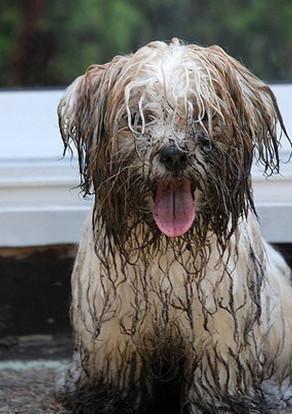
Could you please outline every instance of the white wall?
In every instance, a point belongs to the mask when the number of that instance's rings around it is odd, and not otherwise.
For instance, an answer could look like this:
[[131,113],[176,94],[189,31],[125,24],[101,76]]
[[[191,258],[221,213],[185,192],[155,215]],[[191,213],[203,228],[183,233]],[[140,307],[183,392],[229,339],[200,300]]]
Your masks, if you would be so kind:
[[[75,160],[61,159],[63,148],[58,129],[56,111],[57,104],[63,92],[58,90],[50,91],[0,91],[0,246],[22,246],[78,242],[83,222],[90,206],[90,201],[84,201],[77,190],[71,190],[78,182],[78,169]],[[254,175],[255,197],[265,237],[272,242],[292,242],[292,168],[291,163],[282,165],[282,175],[268,180],[264,179],[256,169]],[[288,132],[292,137],[292,84],[290,85],[272,85],[280,106]],[[282,151],[285,160],[289,151],[288,143],[284,143]]]

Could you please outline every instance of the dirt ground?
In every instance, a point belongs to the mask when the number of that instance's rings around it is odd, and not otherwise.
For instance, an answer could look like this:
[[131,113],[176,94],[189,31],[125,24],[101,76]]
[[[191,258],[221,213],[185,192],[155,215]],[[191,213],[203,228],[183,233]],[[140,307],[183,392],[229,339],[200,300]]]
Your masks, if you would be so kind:
[[70,337],[56,337],[49,335],[32,335],[30,336],[8,337],[0,339],[0,414],[64,414],[68,412],[55,400],[54,391],[55,378],[59,370],[65,367],[69,360],[72,346]]
[[[55,379],[59,370],[64,368],[68,363],[72,350],[71,337],[56,337],[49,335],[31,335],[33,336],[12,337],[8,337],[0,339],[0,414],[70,414],[56,400],[54,396]],[[292,414],[292,409],[277,412],[279,414]]]
[[35,367],[32,361],[24,364],[20,362],[14,362],[10,367],[4,368],[0,366],[0,414],[51,414],[55,413],[62,414],[68,413],[57,402],[54,397],[54,384],[56,369],[61,364],[57,361],[49,367],[46,360],[43,364],[40,360]]

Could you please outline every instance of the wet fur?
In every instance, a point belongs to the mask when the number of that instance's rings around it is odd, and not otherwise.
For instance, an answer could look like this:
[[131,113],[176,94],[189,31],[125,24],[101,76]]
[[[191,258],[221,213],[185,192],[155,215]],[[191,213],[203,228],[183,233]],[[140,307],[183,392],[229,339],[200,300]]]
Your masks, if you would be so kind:
[[[72,275],[72,299],[71,314],[75,337],[75,352],[72,364],[60,382],[59,391],[75,413],[166,413],[267,412],[273,407],[290,405],[292,396],[291,382],[292,378],[292,289],[289,282],[289,270],[283,259],[262,240],[254,209],[250,171],[254,153],[264,166],[266,174],[277,173],[279,168],[278,146],[280,129],[287,136],[274,95],[266,85],[217,46],[203,48],[196,45],[184,45],[175,39],[170,43],[152,42],[131,55],[118,57],[108,64],[92,66],[68,88],[58,108],[61,132],[66,148],[73,142],[78,152],[82,187],[85,195],[93,194],[95,199],[93,211],[87,221]],[[186,154],[188,164],[182,174],[191,181],[196,208],[196,217],[192,228],[183,236],[171,239],[160,233],[153,219],[152,212],[157,182],[171,180],[172,175],[159,161],[160,150],[171,143]],[[171,390],[165,399],[161,397],[165,390]]]

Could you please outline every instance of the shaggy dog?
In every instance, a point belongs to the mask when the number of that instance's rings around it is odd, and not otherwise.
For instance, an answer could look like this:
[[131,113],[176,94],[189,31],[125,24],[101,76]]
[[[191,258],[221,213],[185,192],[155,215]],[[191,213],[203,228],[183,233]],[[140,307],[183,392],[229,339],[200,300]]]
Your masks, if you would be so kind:
[[267,175],[278,172],[279,162],[278,152],[279,134],[286,133],[274,95],[268,87],[218,46],[204,48],[193,44],[185,45],[174,38],[170,43],[152,42],[130,55],[116,57],[108,64],[92,66],[67,89],[58,109],[61,132],[66,148],[73,142],[78,151],[82,189],[85,195],[94,194],[94,207],[86,225],[73,271],[71,316],[74,328],[75,350],[72,364],[65,374],[59,391],[68,397],[72,413],[185,413],[260,413],[292,404],[292,292],[289,269],[281,257],[262,239],[254,207],[250,171],[254,155],[260,160]]

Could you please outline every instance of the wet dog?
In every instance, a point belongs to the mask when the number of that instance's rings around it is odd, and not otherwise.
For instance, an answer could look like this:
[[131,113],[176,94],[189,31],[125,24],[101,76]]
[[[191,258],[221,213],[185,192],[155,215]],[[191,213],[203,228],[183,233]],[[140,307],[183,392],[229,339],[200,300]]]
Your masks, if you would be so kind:
[[116,57],[108,64],[92,66],[67,89],[58,109],[61,133],[66,147],[73,143],[78,151],[82,189],[85,195],[94,194],[94,207],[87,221],[73,271],[71,314],[75,338],[75,351],[72,364],[64,375],[59,391],[66,396],[73,413],[168,413],[265,412],[272,408],[292,404],[292,288],[289,280],[290,272],[282,257],[262,240],[253,202],[250,169],[255,155],[263,165],[267,175],[279,171],[278,147],[280,131],[286,133],[275,98],[270,88],[217,46],[205,48],[173,39],[170,43],[152,42],[130,55]]

